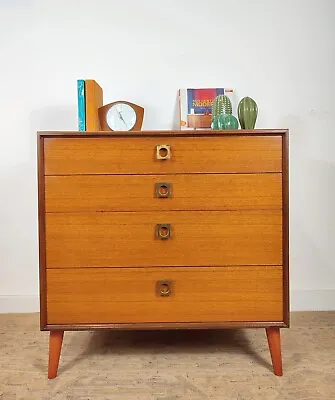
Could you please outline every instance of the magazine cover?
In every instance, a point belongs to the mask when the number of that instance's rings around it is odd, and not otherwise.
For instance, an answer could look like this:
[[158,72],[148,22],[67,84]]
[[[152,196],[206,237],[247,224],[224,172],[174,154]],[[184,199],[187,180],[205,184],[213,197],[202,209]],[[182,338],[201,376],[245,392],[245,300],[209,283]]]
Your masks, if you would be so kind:
[[218,88],[187,88],[183,89],[179,89],[179,99],[180,121],[180,129],[211,129],[212,113],[212,107],[214,99],[217,95],[224,94],[229,96],[233,91],[232,89]]

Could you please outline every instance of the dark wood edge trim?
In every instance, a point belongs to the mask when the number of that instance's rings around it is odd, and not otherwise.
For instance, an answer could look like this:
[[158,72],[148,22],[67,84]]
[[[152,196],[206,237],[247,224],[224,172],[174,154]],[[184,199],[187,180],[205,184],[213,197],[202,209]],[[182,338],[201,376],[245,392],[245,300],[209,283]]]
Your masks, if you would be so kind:
[[144,330],[157,329],[161,330],[178,329],[219,329],[256,328],[279,327],[284,328],[288,327],[286,323],[282,321],[274,322],[268,322],[210,322],[170,323],[143,323],[95,324],[80,324],[58,325],[48,324],[40,329],[44,331],[59,330],[73,331],[90,330],[117,329],[122,330]]
[[46,256],[45,233],[45,209],[44,164],[44,138],[39,135],[37,145],[37,157],[38,179],[38,215],[39,237],[39,289],[40,297],[40,323],[41,329],[45,327],[47,323],[46,304]]
[[283,275],[284,283],[284,308],[283,312],[284,318],[284,322],[248,322],[200,323],[173,323],[155,324],[151,323],[139,324],[100,324],[94,325],[90,324],[70,325],[47,325],[46,304],[46,274],[45,243],[45,221],[44,176],[44,163],[43,138],[56,136],[67,137],[77,136],[90,137],[112,136],[125,137],[129,137],[129,133],[121,132],[79,132],[75,131],[71,132],[38,132],[38,167],[39,231],[39,250],[40,272],[40,305],[41,309],[40,320],[41,330],[77,330],[100,329],[182,329],[239,328],[255,327],[264,328],[273,326],[280,327],[289,327],[289,298],[288,275],[288,130],[276,129],[270,130],[258,130],[214,131],[210,130],[206,131],[196,132],[188,130],[182,131],[144,131],[138,132],[133,131],[130,135],[139,137],[150,136],[165,135],[182,136],[186,135],[199,136],[214,135],[212,136],[229,135],[235,135],[246,136],[250,134],[259,135],[282,135],[283,139],[283,231],[283,253],[284,271]]
[[283,306],[283,316],[285,324],[288,326],[290,325],[290,306],[289,283],[289,131],[287,130],[282,139],[283,149],[282,165],[283,177],[282,185],[283,207],[282,220],[283,224],[282,241],[283,239],[283,299],[284,297]]
[[116,172],[96,172],[90,173],[86,172],[82,173],[73,173],[69,174],[61,173],[46,173],[45,176],[50,177],[87,176],[94,176],[99,175],[110,176],[125,175],[130,176],[128,175],[139,176],[161,176],[166,175],[170,176],[177,175],[253,175],[276,174],[280,174],[283,172],[280,170],[273,170],[259,171],[255,171],[247,172],[236,171],[238,172],[233,171],[227,172],[216,172],[218,171],[204,173],[199,171],[189,172],[175,172],[171,173],[161,172],[155,172],[157,173],[152,172],[148,173],[144,172],[135,172],[137,173],[129,172],[124,172],[120,173]]
[[213,265],[209,265],[204,265],[140,265],[136,266],[132,265],[120,265],[98,266],[56,266],[58,267],[51,266],[45,269],[48,270],[57,270],[61,271],[68,270],[86,270],[91,269],[93,270],[98,269],[102,270],[103,269],[111,270],[116,268],[122,270],[122,269],[147,270],[148,268],[153,269],[162,269],[160,268],[169,269],[175,269],[179,271],[190,268],[195,268],[198,270],[203,270],[216,269],[235,268],[233,269],[242,268],[260,268],[258,267],[267,268],[279,268],[283,271],[283,266],[279,264],[231,264]]
[[114,131],[84,132],[76,131],[39,131],[37,136],[48,137],[75,137],[73,136],[87,137],[91,138],[104,136],[109,137],[133,137],[168,136],[190,136],[194,137],[209,136],[248,136],[252,135],[267,136],[272,136],[285,135],[287,131],[286,129],[271,129],[267,130],[263,129],[257,129],[253,130],[225,130],[219,131],[215,130],[172,130],[134,131],[129,132],[119,131],[120,132]]

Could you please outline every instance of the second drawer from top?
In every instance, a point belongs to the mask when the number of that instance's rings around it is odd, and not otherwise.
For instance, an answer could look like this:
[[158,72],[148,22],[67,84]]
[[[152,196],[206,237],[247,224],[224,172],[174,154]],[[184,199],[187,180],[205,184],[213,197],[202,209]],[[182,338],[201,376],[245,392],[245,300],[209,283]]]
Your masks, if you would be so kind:
[[114,211],[148,211],[171,210],[217,210],[282,209],[282,173],[268,173],[266,174],[182,174],[160,175],[81,175],[45,176],[45,206],[46,212],[75,212]]

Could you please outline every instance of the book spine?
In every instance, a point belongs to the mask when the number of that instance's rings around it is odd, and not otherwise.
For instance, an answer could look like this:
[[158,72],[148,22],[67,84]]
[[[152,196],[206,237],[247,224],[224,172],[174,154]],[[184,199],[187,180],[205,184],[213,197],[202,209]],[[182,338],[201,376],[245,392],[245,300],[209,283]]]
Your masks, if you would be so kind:
[[77,89],[78,109],[78,130],[81,131],[86,131],[86,106],[85,85],[85,80],[77,80]]

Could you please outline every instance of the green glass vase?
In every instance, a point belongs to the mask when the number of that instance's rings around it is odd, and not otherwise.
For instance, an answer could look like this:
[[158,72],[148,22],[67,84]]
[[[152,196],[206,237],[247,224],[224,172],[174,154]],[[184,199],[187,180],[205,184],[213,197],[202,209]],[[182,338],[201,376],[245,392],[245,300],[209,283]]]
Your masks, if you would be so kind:
[[248,97],[244,97],[239,103],[238,108],[238,118],[240,123],[241,129],[254,129],[258,113],[258,108],[256,103],[252,98]]

